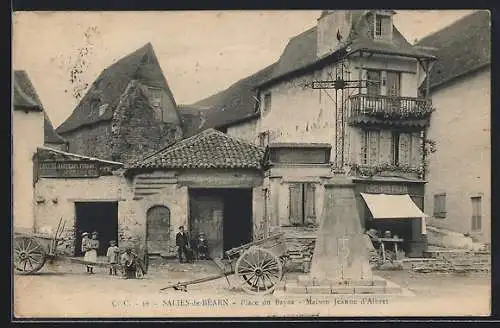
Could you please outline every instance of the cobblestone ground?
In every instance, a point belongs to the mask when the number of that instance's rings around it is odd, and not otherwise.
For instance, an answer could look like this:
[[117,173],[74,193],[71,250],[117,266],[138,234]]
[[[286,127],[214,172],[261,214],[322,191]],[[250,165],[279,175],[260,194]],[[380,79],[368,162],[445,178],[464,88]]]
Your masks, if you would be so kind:
[[[490,315],[490,274],[462,276],[447,274],[418,274],[407,271],[393,271],[375,272],[375,274],[398,284],[412,292],[414,296],[377,296],[291,295],[282,292],[267,296],[248,295],[239,288],[239,283],[235,276],[229,276],[230,287],[225,278],[190,286],[187,292],[160,289],[172,283],[215,275],[220,271],[213,263],[181,264],[172,261],[165,264],[151,266],[148,274],[143,279],[127,280],[109,276],[105,268],[98,268],[95,275],[87,275],[83,265],[73,264],[47,265],[36,274],[27,276],[14,275],[14,311],[17,317],[165,317],[270,316],[351,316],[462,315]],[[295,274],[290,273],[285,276],[291,280]]]

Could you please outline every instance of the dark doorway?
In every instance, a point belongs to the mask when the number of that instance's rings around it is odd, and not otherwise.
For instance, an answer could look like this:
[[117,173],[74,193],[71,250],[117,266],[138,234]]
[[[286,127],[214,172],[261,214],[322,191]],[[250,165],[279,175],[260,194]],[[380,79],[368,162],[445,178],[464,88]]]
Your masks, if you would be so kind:
[[94,231],[98,232],[99,245],[98,256],[105,256],[110,240],[117,240],[118,232],[118,202],[75,202],[75,210],[76,216],[75,231],[76,235],[75,242],[75,256],[82,256],[81,247],[81,234],[84,232],[92,233]]
[[253,213],[252,202],[252,189],[234,189],[226,191],[225,197],[224,226],[223,230],[224,246],[224,251],[248,243],[252,240],[253,228],[252,211]]
[[209,245],[210,256],[215,257],[222,257],[224,251],[252,241],[253,226],[252,213],[252,189],[217,189],[189,189],[190,214],[189,221],[191,238],[196,238],[200,232],[205,232]]

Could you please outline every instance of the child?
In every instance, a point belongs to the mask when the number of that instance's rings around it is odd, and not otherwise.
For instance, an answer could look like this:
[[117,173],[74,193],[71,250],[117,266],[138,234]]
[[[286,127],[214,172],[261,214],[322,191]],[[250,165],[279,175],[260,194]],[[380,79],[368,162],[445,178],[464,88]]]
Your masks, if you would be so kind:
[[123,266],[124,274],[124,278],[127,279],[134,279],[136,278],[136,274],[137,268],[135,255],[132,251],[132,247],[128,246],[127,245],[125,253],[122,254],[121,259],[121,265]]
[[[85,255],[84,260],[86,260],[86,256],[88,250],[90,250],[90,244],[89,233],[85,232],[83,232],[82,235],[81,250]],[[86,265],[87,271],[87,273],[90,273],[90,266],[88,265]]]
[[115,240],[111,240],[110,242],[110,246],[107,251],[107,255],[109,266],[109,275],[117,275],[117,267],[119,260],[119,249],[116,245],[116,241]]
[[[95,263],[97,262],[97,250],[99,247],[99,242],[97,239],[98,235],[96,231],[92,233],[92,237],[88,242],[88,249],[85,254],[84,259],[84,260],[88,262]],[[94,270],[94,266],[90,264],[91,265],[88,265],[90,275],[94,273],[93,268]]]

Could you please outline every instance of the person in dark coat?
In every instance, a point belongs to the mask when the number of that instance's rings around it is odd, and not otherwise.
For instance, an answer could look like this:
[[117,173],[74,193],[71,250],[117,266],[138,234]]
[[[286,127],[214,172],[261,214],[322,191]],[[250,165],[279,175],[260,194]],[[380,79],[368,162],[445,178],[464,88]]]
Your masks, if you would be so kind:
[[176,235],[176,243],[179,262],[182,263],[187,260],[188,237],[184,231],[184,227],[180,225],[179,230],[179,231]]

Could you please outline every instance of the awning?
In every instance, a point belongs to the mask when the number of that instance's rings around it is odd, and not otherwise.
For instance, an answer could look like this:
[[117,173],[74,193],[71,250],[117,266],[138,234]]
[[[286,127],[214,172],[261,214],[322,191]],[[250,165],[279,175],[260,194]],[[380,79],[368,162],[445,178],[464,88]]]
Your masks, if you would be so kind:
[[429,216],[422,212],[419,208],[413,201],[408,194],[398,195],[374,194],[360,193],[367,205],[374,219],[392,219],[415,218],[422,218],[422,234],[426,234],[425,218]]

